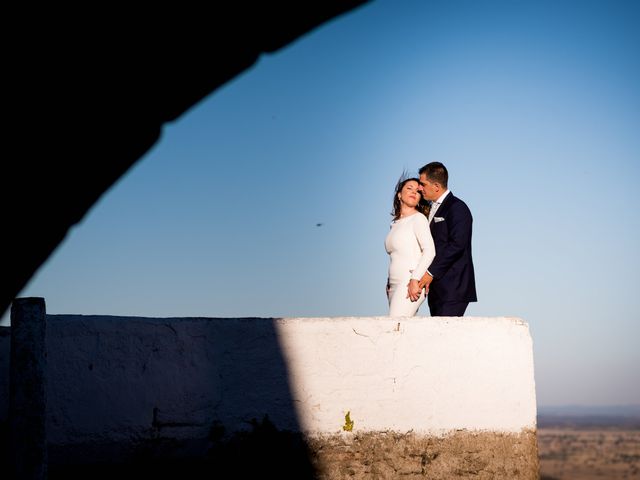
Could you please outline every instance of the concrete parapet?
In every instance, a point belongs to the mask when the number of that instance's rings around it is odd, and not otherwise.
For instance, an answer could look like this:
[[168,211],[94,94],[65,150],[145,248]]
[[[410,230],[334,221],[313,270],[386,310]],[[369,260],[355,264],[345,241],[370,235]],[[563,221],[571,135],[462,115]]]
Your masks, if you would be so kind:
[[325,319],[282,319],[277,321],[279,337],[289,370],[292,393],[303,430],[314,433],[334,433],[342,429],[348,411],[354,432],[383,431],[388,430],[436,435],[462,429],[517,433],[525,429],[535,429],[536,411],[532,345],[527,323],[517,318],[475,318],[417,317],[401,319],[348,317]]
[[49,453],[52,464],[101,463],[168,458],[210,459],[217,466],[232,458],[248,469],[252,463],[240,445],[262,445],[258,451],[299,452],[298,472],[315,472],[313,478],[391,478],[398,475],[420,478],[464,478],[465,472],[475,478],[537,478],[536,411],[532,345],[527,323],[517,318],[359,317],[329,318],[155,318],[65,315],[47,315],[47,420]]

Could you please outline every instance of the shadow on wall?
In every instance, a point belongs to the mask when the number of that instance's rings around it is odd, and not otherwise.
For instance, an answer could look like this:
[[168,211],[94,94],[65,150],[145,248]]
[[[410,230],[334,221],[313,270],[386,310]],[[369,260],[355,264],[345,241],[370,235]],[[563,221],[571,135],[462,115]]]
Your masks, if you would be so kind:
[[[63,315],[43,315],[46,320],[46,437],[49,478],[110,478],[122,474],[161,478],[260,478],[273,474],[278,478],[317,479],[309,449],[301,433],[289,383],[289,375],[273,319],[157,318]],[[28,372],[11,372],[20,375],[21,381],[29,382]],[[14,328],[30,328],[13,317]]]

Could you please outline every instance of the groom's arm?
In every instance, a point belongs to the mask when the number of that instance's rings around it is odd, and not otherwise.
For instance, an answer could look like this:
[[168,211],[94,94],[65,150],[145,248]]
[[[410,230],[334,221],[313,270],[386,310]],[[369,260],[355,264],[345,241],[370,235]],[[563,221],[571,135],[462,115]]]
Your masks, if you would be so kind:
[[420,285],[428,286],[433,279],[437,279],[443,276],[459,258],[463,255],[465,250],[471,244],[472,224],[472,216],[470,211],[464,202],[460,201],[452,205],[447,215],[448,238],[446,244],[439,246],[436,250],[436,255],[433,261],[420,281]]

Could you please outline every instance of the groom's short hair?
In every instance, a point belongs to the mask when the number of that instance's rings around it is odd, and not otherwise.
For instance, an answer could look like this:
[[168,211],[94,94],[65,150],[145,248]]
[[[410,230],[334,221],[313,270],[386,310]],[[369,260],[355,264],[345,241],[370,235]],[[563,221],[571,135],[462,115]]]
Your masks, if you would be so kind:
[[446,168],[442,163],[438,162],[432,162],[423,166],[419,171],[420,175],[424,174],[430,181],[440,184],[443,188],[448,189],[448,172]]

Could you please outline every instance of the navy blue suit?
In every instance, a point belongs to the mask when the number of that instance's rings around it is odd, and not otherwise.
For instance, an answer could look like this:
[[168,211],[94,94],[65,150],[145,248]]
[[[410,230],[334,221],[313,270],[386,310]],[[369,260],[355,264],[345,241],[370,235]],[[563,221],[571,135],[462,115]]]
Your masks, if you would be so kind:
[[436,255],[428,270],[434,277],[429,287],[428,300],[431,316],[462,316],[469,302],[477,301],[471,243],[472,231],[472,216],[470,210],[464,202],[449,192],[439,207],[430,223],[430,229],[435,245]]

